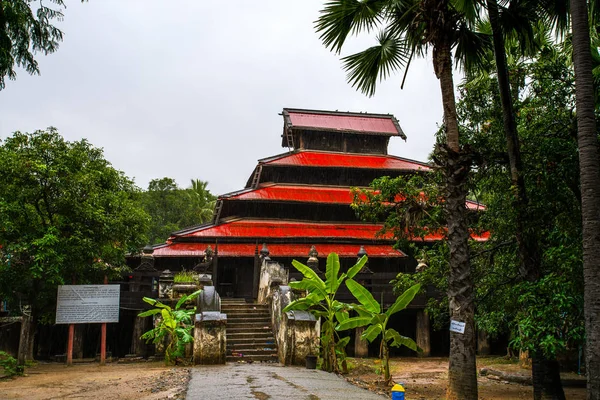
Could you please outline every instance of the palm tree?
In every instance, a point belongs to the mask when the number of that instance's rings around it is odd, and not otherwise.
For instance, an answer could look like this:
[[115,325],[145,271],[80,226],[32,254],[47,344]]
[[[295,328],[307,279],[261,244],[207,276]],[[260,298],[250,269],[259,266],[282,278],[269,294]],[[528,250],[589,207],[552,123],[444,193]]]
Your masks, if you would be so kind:
[[436,158],[444,169],[446,178],[446,192],[445,205],[447,217],[450,273],[448,291],[450,319],[466,323],[464,333],[450,332],[449,384],[447,394],[448,399],[477,399],[477,387],[475,355],[475,334],[473,292],[468,245],[469,233],[467,224],[465,204],[467,190],[466,185],[471,163],[471,156],[461,147],[455,100],[452,67],[452,49],[455,48],[455,57],[465,68],[470,68],[482,61],[487,37],[472,30],[477,14],[474,10],[461,8],[468,2],[448,0],[387,0],[331,0],[326,5],[315,25],[325,46],[339,53],[349,35],[363,31],[370,32],[384,25],[377,38],[379,44],[364,51],[342,59],[351,84],[367,95],[374,95],[377,80],[385,78],[393,71],[408,66],[413,56],[423,56],[428,49],[432,50],[434,71],[440,82],[442,97],[446,143],[437,147]]
[[576,101],[580,171],[583,229],[584,308],[586,336],[587,400],[600,400],[600,156],[595,117],[594,83],[592,73],[592,56],[591,58],[587,2],[583,0],[570,0],[570,6],[572,25],[572,40],[576,87]]
[[208,181],[203,181],[199,179],[191,179],[191,186],[188,191],[192,205],[195,220],[194,223],[204,223],[212,218],[214,208],[216,200],[215,196],[211,194],[209,190],[207,189]]

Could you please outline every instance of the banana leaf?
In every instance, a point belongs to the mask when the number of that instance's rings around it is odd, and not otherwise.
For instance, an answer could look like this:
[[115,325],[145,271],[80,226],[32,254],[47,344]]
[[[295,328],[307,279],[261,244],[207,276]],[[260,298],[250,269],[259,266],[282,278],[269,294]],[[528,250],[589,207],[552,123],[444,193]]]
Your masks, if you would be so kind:
[[390,308],[384,313],[389,317],[397,312],[402,310],[406,308],[414,298],[421,288],[421,284],[416,284],[411,287],[405,291],[402,295],[401,294]]
[[355,298],[364,306],[366,310],[375,314],[380,313],[381,309],[380,305],[374,298],[370,292],[363,286],[357,282],[352,279],[346,279],[346,285]]

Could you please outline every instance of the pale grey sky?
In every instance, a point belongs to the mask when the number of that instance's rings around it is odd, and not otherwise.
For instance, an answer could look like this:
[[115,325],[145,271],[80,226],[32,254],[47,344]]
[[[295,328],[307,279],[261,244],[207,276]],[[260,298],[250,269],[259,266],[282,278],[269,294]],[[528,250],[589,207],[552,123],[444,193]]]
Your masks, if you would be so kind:
[[[216,195],[243,188],[258,159],[288,151],[280,147],[283,119],[277,114],[286,107],[395,114],[408,138],[407,143],[398,138],[391,139],[390,154],[425,161],[433,146],[435,130],[442,119],[440,90],[429,59],[412,62],[404,90],[400,90],[401,73],[380,84],[374,97],[368,98],[348,85],[338,56],[325,49],[313,28],[324,0],[233,0],[226,3],[200,0],[92,0],[83,4],[76,0],[68,0],[64,21],[58,24],[66,35],[58,51],[50,56],[38,55],[42,76],[30,76],[21,69],[16,81],[8,81],[0,96],[0,139],[17,130],[28,132],[54,125],[67,140],[86,138],[95,146],[104,148],[106,158],[144,189],[152,178],[174,177],[182,188],[189,186],[190,179],[197,178],[209,181],[209,189]],[[375,44],[373,37],[365,36],[351,41],[343,56]]]

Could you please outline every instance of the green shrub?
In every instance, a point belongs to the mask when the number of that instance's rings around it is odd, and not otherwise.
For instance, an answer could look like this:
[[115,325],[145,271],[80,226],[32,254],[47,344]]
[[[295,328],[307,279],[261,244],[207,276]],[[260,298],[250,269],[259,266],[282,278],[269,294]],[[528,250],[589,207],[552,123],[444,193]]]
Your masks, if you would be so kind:
[[4,351],[0,351],[0,367],[2,367],[6,376],[21,375],[23,374],[23,367],[18,365],[16,359]]

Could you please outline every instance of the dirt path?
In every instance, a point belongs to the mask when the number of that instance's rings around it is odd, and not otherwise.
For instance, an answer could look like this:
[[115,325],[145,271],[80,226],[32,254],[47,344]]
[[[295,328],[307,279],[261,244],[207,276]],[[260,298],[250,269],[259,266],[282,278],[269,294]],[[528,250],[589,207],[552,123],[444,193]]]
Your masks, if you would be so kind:
[[[407,398],[414,400],[444,399],[447,382],[448,358],[429,358],[425,359],[409,358],[391,360],[391,371],[395,382],[404,383]],[[479,376],[478,381],[479,399],[491,400],[510,399],[532,399],[534,394],[531,386],[505,382]],[[372,390],[386,391],[383,387],[379,387],[376,383],[378,378],[374,371],[378,368],[378,360],[370,359],[353,359],[352,362],[355,367],[348,377],[349,380],[355,380],[355,383],[366,387],[371,386]],[[521,369],[516,365],[499,358],[483,358],[478,360],[478,368],[489,367],[506,372],[527,374],[531,371]],[[585,389],[581,388],[565,388],[566,398],[570,400],[586,400]],[[563,378],[567,377],[572,378],[577,374],[564,374]]]
[[26,369],[26,376],[0,380],[0,399],[88,399],[93,398],[105,400],[112,399],[139,399],[148,400],[171,399],[184,399],[189,377],[189,368],[172,368],[166,367],[160,362],[129,364],[111,364],[101,367],[97,364],[77,364],[72,367],[54,363],[40,363],[36,366]]

